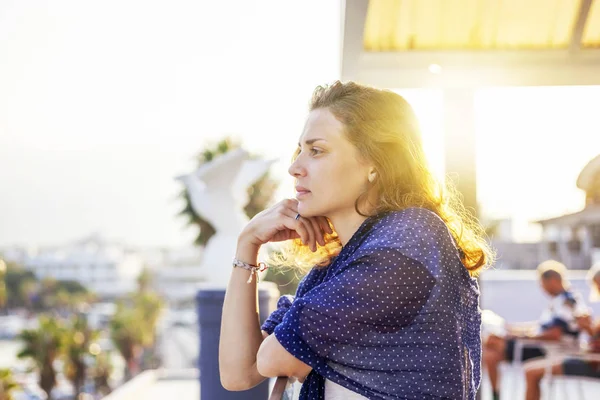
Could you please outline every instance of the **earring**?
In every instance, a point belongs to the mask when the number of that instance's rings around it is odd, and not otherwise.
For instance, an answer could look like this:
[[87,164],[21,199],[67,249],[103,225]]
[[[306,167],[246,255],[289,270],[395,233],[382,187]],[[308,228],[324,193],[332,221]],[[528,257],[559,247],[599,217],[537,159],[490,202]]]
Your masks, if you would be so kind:
[[377,173],[373,172],[369,174],[368,179],[371,184],[375,179],[376,177],[376,174]]

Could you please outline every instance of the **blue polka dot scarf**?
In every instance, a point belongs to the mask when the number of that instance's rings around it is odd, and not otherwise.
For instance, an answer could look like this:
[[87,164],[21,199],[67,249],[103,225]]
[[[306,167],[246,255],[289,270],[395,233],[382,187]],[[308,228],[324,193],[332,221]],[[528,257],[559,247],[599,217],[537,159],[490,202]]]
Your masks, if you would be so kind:
[[261,329],[274,334],[283,347],[297,358],[313,368],[301,387],[300,400],[324,399],[325,380],[328,379],[369,399],[473,399],[480,382],[480,359],[481,355],[479,294],[478,285],[461,263],[458,249],[446,225],[434,212],[421,208],[409,208],[404,210],[381,213],[366,219],[337,257],[325,268],[313,268],[300,283],[295,297],[285,296],[279,299],[278,307],[264,323]]

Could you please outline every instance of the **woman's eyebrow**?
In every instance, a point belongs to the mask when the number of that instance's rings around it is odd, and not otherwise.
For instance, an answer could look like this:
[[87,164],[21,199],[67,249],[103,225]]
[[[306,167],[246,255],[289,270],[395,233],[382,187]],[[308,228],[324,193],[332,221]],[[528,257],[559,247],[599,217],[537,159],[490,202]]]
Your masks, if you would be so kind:
[[[310,145],[317,141],[321,140],[325,141],[325,139],[319,138],[313,138],[315,139],[306,140],[305,143],[306,145]],[[301,145],[302,144],[298,143],[298,147],[301,147]]]

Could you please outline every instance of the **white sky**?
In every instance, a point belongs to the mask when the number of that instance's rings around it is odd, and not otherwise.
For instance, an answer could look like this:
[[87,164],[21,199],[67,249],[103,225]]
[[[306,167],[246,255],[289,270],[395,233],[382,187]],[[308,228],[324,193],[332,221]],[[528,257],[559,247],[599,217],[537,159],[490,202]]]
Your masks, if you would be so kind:
[[[7,0],[0,2],[0,246],[16,244],[31,245],[60,244],[97,231],[110,238],[133,244],[175,246],[189,244],[196,232],[183,229],[184,221],[175,217],[182,204],[175,198],[181,187],[172,178],[190,170],[194,164],[192,157],[208,142],[232,133],[242,139],[249,150],[283,160],[272,168],[275,175],[283,178],[280,196],[292,194],[286,166],[300,134],[310,94],[315,86],[339,78],[340,18],[339,1],[310,0],[301,2],[224,0],[220,1],[147,1],[135,0],[103,1],[29,1]],[[477,93],[479,193],[484,212],[494,216],[514,216],[522,221],[555,215],[583,207],[583,196],[575,187],[575,178],[587,161],[600,152],[600,125],[594,113],[600,103],[600,88],[490,89]],[[443,169],[441,91],[403,91],[419,115],[431,164],[440,174]],[[520,238],[530,238],[531,231],[520,229]]]

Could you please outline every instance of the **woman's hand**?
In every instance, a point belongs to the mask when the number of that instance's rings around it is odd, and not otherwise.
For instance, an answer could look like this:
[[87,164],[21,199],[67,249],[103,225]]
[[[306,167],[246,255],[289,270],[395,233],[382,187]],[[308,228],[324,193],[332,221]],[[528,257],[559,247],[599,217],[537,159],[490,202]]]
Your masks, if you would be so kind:
[[259,213],[249,222],[240,235],[240,239],[257,247],[269,242],[276,242],[300,238],[305,245],[308,245],[313,252],[317,250],[317,242],[321,245],[325,245],[324,236],[325,232],[329,233],[333,232],[329,225],[326,217],[300,217],[297,221],[295,218],[298,213],[298,201],[295,199],[286,199]]

